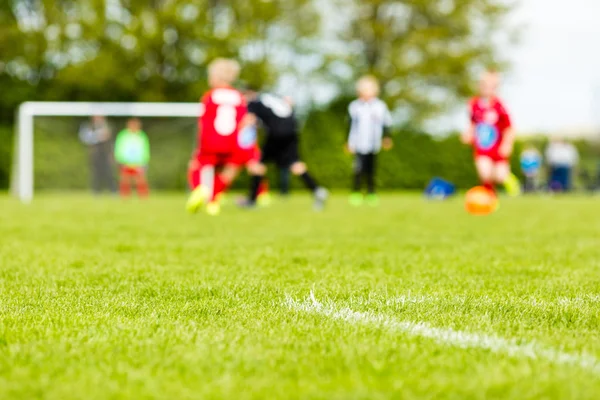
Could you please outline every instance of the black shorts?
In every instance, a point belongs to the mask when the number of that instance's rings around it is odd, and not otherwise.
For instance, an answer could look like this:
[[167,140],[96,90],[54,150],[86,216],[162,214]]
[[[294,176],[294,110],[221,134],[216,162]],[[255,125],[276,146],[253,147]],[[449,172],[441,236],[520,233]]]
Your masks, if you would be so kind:
[[367,153],[365,154],[356,154],[354,158],[353,168],[355,174],[361,174],[374,175],[376,167],[377,153]]
[[275,138],[271,137],[267,139],[262,149],[262,156],[261,161],[264,163],[275,163],[280,168],[288,168],[300,160],[299,151],[299,139],[297,135],[287,137]]

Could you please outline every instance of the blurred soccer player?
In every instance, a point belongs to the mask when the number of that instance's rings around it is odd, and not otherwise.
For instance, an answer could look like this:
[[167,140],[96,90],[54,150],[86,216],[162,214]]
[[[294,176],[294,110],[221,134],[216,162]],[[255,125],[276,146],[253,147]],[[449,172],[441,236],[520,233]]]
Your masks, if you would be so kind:
[[260,120],[266,131],[266,139],[262,149],[261,163],[252,170],[253,176],[248,202],[244,205],[251,207],[255,205],[259,189],[267,169],[265,163],[274,162],[280,169],[289,169],[293,175],[300,177],[306,187],[313,195],[315,209],[319,210],[323,208],[328,197],[328,191],[319,185],[309,172],[305,163],[301,160],[299,152],[299,125],[296,117],[291,99],[283,98],[267,93],[259,94],[256,90],[248,88],[245,93],[248,103],[249,119],[248,124],[256,129],[257,124]]
[[394,146],[389,133],[392,122],[391,114],[386,104],[378,98],[380,89],[378,81],[374,77],[365,76],[358,81],[356,87],[358,98],[349,105],[349,113],[351,124],[347,146],[347,150],[355,156],[352,193],[350,199],[351,204],[357,206],[361,205],[363,201],[363,195],[361,191],[361,184],[364,177],[367,183],[367,203],[374,206],[379,204],[375,186],[376,164],[377,155],[381,149],[388,150]]
[[137,187],[138,195],[145,198],[149,192],[146,176],[146,171],[150,158],[150,147],[148,137],[142,129],[141,122],[138,118],[133,118],[128,120],[126,129],[122,130],[117,136],[115,144],[115,159],[119,166],[120,176],[120,180],[119,184],[121,196],[126,197],[130,195],[131,189],[131,180],[135,181]]
[[192,191],[187,203],[188,212],[196,212],[204,203],[208,203],[206,207],[207,214],[215,215],[220,212],[220,206],[216,199],[220,193],[224,192],[238,174],[240,167],[235,161],[240,125],[247,112],[246,103],[242,93],[232,87],[232,83],[238,78],[240,71],[239,65],[236,61],[227,59],[217,59],[208,66],[208,82],[211,89],[201,100],[205,110],[199,120],[199,147],[189,167],[197,167],[200,172],[199,186]]
[[510,192],[519,190],[518,182],[512,182],[509,160],[513,150],[514,140],[514,133],[509,115],[500,99],[496,96],[499,83],[499,73],[489,71],[482,75],[479,86],[479,95],[473,98],[469,103],[470,113],[470,126],[462,136],[463,143],[472,145],[474,149],[475,163],[478,175],[482,185],[495,193],[495,184],[505,184]]
[[525,184],[524,186],[525,192],[532,192],[536,191],[539,185],[539,177],[543,163],[542,156],[538,149],[532,144],[527,144],[521,153],[520,158],[520,163],[522,172],[525,177]]
[[[256,129],[252,124],[240,130],[238,138],[238,143],[234,152],[230,160],[232,164],[241,168],[245,167],[252,176],[255,172],[260,166],[261,152],[257,142],[257,136]],[[191,162],[188,171],[188,181],[190,188],[194,189],[202,184],[199,163]],[[259,202],[262,199],[266,205],[268,196],[268,183],[264,179],[258,191]],[[216,186],[223,187],[218,173],[214,178],[216,182]],[[215,201],[221,201],[218,195]],[[243,119],[242,127],[245,123]],[[221,191],[220,195],[224,195]]]

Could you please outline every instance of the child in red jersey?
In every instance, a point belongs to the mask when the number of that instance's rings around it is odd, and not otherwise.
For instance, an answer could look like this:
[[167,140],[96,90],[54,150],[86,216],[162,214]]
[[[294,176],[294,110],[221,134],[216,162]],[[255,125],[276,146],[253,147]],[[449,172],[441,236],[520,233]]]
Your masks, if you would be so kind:
[[202,100],[203,112],[199,119],[199,147],[190,166],[190,170],[198,168],[200,177],[198,181],[200,185],[194,189],[187,203],[187,210],[194,213],[207,201],[206,211],[210,214],[215,215],[221,211],[216,198],[229,187],[239,172],[240,166],[237,160],[238,148],[238,137],[242,121],[247,113],[246,101],[241,93],[232,87],[233,82],[239,77],[240,67],[236,61],[227,59],[217,59],[208,66],[208,79],[211,90],[204,95]]
[[495,184],[504,184],[511,178],[509,159],[513,151],[514,139],[514,133],[509,115],[500,99],[496,95],[499,83],[499,75],[495,72],[486,72],[482,77],[480,82],[479,95],[473,98],[469,103],[471,124],[462,137],[463,142],[474,146],[475,165],[482,185],[495,193]]
[[[231,158],[232,163],[241,168],[246,167],[251,175],[259,165],[261,158],[261,151],[254,137],[253,143],[249,143],[247,147],[238,146],[236,151]],[[188,184],[192,190],[201,185],[201,176],[199,163],[194,160],[189,164],[188,171]],[[259,188],[259,199],[263,199],[263,203],[267,203],[268,189],[268,183],[265,179]],[[220,177],[218,174],[214,176],[215,182],[215,186],[221,187],[224,185],[220,181]],[[240,132],[240,136],[244,135],[244,133]],[[243,142],[242,138],[240,137],[240,142]],[[218,197],[215,201],[220,201]]]

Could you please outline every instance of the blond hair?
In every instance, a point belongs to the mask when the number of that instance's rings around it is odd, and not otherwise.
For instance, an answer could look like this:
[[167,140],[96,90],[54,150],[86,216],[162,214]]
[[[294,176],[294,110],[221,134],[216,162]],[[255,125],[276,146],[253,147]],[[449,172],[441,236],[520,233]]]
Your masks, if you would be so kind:
[[221,58],[217,58],[210,63],[208,67],[208,73],[209,81],[216,82],[220,84],[225,84],[229,85],[236,81],[239,76],[241,68],[238,62],[232,59]]
[[378,79],[371,75],[367,75],[360,78],[357,82],[356,86],[356,90],[359,96],[370,96],[375,97],[379,95],[380,91],[380,87]]

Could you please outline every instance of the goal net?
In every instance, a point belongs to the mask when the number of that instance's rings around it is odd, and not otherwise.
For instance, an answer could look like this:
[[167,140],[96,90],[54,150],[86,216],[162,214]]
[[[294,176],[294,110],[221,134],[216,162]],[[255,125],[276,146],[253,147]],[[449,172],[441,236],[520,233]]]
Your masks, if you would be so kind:
[[[203,109],[199,103],[105,103],[29,102],[21,105],[17,117],[14,162],[11,185],[12,193],[23,202],[32,201],[35,192],[43,190],[63,191],[70,190],[91,190],[92,186],[106,190],[114,189],[117,178],[117,169],[112,157],[112,147],[117,133],[126,127],[127,118],[138,117],[142,123],[142,128],[149,136],[151,157],[148,172],[148,176],[151,188],[161,190],[180,190],[185,188],[187,163],[195,146],[197,129],[197,119]],[[97,147],[89,143],[80,134],[82,126],[90,121],[92,116],[104,116],[112,136],[103,150],[110,158],[106,164],[108,168],[99,177],[94,165]]]

